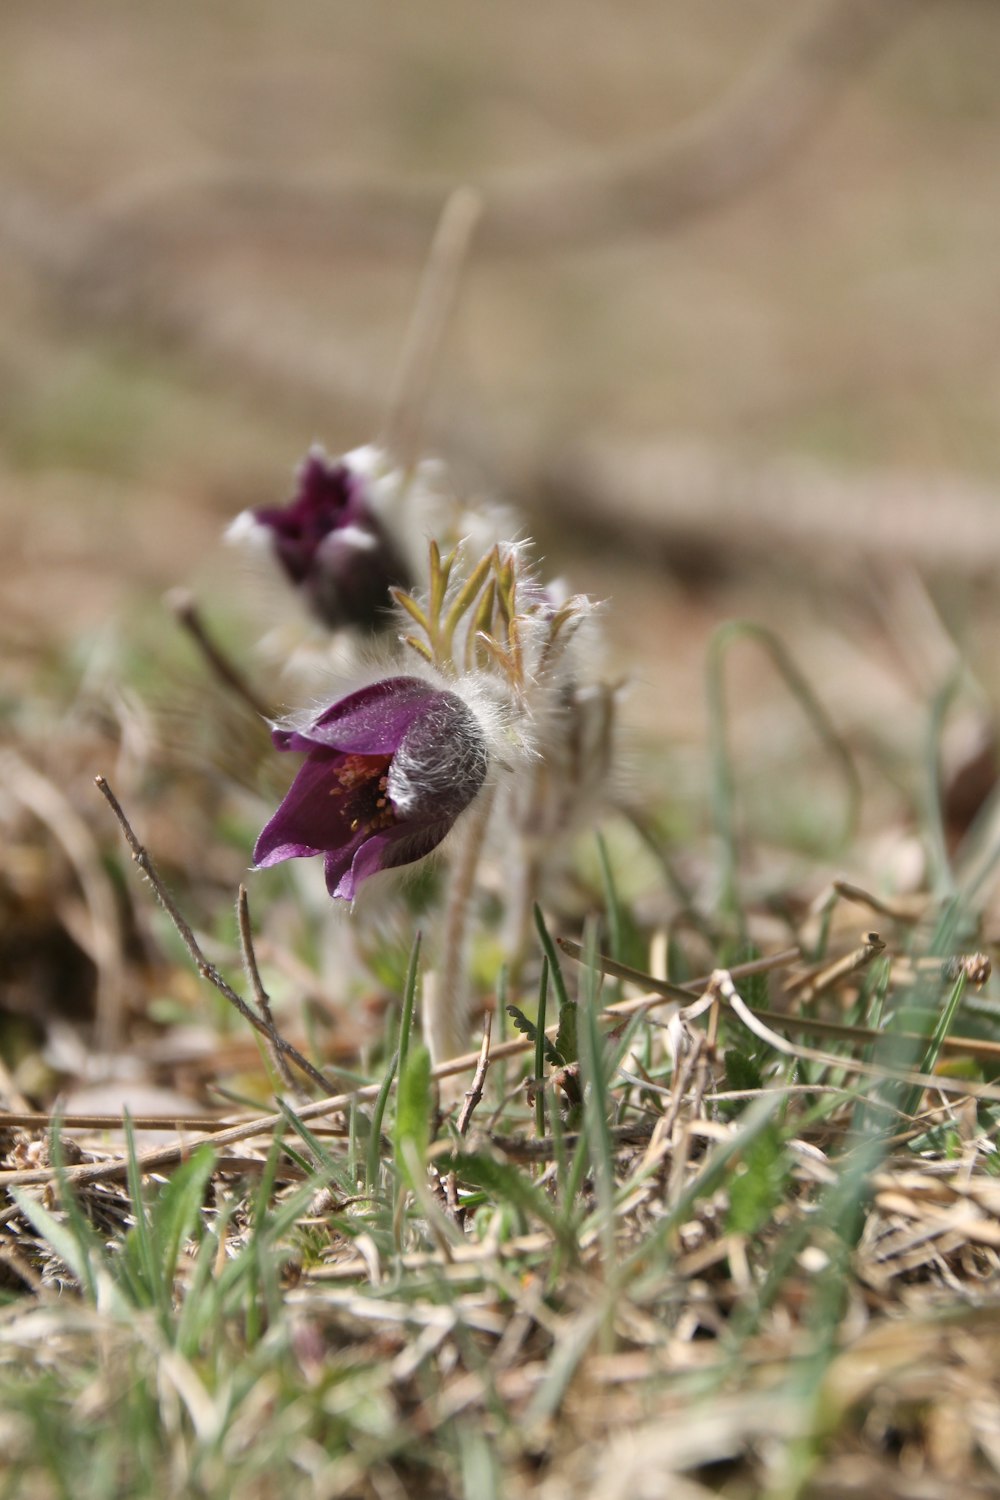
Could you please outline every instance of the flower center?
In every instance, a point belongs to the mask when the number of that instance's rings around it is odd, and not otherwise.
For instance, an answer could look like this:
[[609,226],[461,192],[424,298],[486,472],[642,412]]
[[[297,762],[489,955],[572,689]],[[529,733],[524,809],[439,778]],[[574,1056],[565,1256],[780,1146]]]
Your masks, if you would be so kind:
[[349,799],[344,811],[352,835],[362,832],[365,836],[393,825],[399,820],[388,798],[388,770],[392,756],[376,755],[346,754],[332,770],[333,784],[330,788],[330,796]]

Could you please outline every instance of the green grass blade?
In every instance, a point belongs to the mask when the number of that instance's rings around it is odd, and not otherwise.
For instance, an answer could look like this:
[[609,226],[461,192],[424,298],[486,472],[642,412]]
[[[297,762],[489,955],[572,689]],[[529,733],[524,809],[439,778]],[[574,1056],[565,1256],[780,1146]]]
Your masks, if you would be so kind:
[[549,967],[548,956],[543,956],[539,987],[539,992],[535,1038],[534,1076],[535,1080],[535,1102],[534,1106],[536,1134],[540,1138],[545,1135],[546,1125],[545,1092],[545,1036]]
[[569,997],[556,948],[548,929],[540,907],[536,904],[534,908],[534,920],[542,945],[544,953],[548,960],[550,977],[556,994],[560,1011],[564,1005],[568,1003]]
[[400,1075],[403,1071],[408,1051],[414,1010],[422,942],[422,932],[416,931],[409,959],[404,989],[398,1048]]
[[147,1303],[155,1307],[160,1317],[169,1319],[171,1310],[169,1289],[165,1291],[162,1273],[142,1184],[133,1125],[129,1112],[123,1109],[123,1124],[126,1144],[127,1182],[133,1210],[134,1224],[126,1239],[126,1252],[134,1245],[142,1285]]
[[614,1263],[615,1243],[615,1200],[614,1155],[609,1126],[611,1104],[605,1042],[598,1023],[600,975],[596,966],[597,948],[595,924],[590,923],[586,934],[579,1036],[584,1094],[584,1133],[592,1168],[601,1224],[601,1233],[606,1270],[610,1271]]
[[410,1163],[416,1163],[423,1170],[430,1141],[430,1126],[432,1105],[431,1057],[426,1046],[419,1044],[408,1053],[400,1070],[394,1137],[396,1162],[402,1176],[412,1187],[414,1178]]
[[381,1158],[382,1127],[390,1093],[399,1063],[399,1054],[398,1049],[389,1060],[373,1109],[366,1158],[365,1182],[368,1191],[372,1191],[377,1181]]

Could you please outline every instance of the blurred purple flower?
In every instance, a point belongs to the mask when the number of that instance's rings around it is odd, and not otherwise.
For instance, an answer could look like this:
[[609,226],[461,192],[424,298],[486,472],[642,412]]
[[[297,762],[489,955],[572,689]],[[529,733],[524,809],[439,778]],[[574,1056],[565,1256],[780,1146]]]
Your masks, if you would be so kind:
[[279,809],[261,833],[254,851],[255,867],[264,868],[290,858],[324,854],[327,888],[334,897],[353,901],[359,885],[376,872],[416,862],[436,847],[483,786],[488,766],[486,742],[477,717],[460,697],[414,677],[393,677],[357,691],[329,707],[304,729],[277,729],[272,734],[277,749],[304,752],[307,758]]
[[368,478],[345,460],[331,462],[319,447],[312,448],[298,468],[295,494],[286,506],[258,507],[236,525],[269,532],[270,546],[290,581],[301,590],[311,611],[332,630],[350,625],[370,630],[389,620],[390,586],[411,587],[410,570],[370,504]]

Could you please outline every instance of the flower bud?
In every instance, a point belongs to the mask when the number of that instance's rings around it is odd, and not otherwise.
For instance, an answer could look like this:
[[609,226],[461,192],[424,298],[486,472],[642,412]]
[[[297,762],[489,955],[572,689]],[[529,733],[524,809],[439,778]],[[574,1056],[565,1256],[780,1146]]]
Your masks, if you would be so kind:
[[331,630],[351,626],[369,631],[390,621],[391,586],[410,587],[411,573],[402,551],[373,506],[371,480],[363,465],[351,463],[352,454],[332,463],[318,446],[311,449],[297,471],[295,493],[286,506],[260,507],[239,516],[229,530],[230,539],[263,538],[290,582],[299,590],[311,613]]

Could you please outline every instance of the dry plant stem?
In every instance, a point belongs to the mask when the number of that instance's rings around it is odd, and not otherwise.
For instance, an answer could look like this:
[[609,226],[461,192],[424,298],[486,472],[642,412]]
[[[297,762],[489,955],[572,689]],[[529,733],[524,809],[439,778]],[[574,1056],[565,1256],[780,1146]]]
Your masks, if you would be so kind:
[[[48,1131],[57,1122],[64,1131],[77,1130],[106,1132],[123,1129],[122,1114],[87,1114],[77,1113],[59,1114],[43,1111],[4,1111],[0,1115],[0,1122],[4,1127]],[[235,1115],[214,1119],[210,1116],[156,1115],[129,1115],[129,1121],[136,1131],[183,1131],[202,1132],[222,1131],[256,1121],[258,1115]],[[342,1128],[319,1125],[315,1129],[314,1134],[341,1137],[346,1133]]]
[[928,904],[927,898],[891,900],[884,899],[845,879],[839,878],[832,881],[831,890],[835,895],[848,901],[868,906],[873,911],[892,920],[907,924],[912,924],[920,920]]
[[785,993],[796,998],[800,1003],[808,1003],[831,988],[841,980],[865,968],[884,951],[886,946],[877,933],[869,933],[865,941],[856,949],[837,960],[789,980],[785,987]]
[[[558,1140],[555,1136],[531,1137],[507,1137],[492,1133],[489,1138],[491,1143],[507,1157],[513,1160],[536,1161],[557,1159],[561,1153],[572,1153],[582,1140],[582,1132],[566,1132]],[[609,1136],[614,1145],[648,1145],[655,1129],[653,1124],[635,1123],[609,1126]]]
[[473,190],[461,188],[451,194],[443,210],[391,390],[388,413],[382,435],[382,445],[406,473],[411,470],[420,455],[425,410],[435,370],[458,291],[462,269],[481,210],[481,200]]
[[671,1147],[673,1132],[692,1075],[704,1046],[704,1040],[700,1032],[693,1032],[689,1034],[691,1044],[678,1065],[669,1094],[670,1102],[664,1114],[656,1123],[646,1155],[646,1165],[651,1165],[656,1157],[664,1155]]
[[169,591],[166,601],[177,621],[192,639],[215,678],[233,694],[243,700],[253,713],[266,720],[273,718],[272,710],[257,696],[240,671],[212,638],[205,625],[193,594],[187,589],[180,588]]
[[191,928],[180,912],[159,876],[148,853],[138,839],[116,797],[105,778],[99,775],[94,780],[116,816],[134,860],[149,882],[160,904],[173,924],[193,961],[200,976],[210,982],[251,1026],[271,1041],[280,1052],[291,1061],[327,1094],[331,1093],[331,1083],[301,1053],[277,1033],[272,1019],[270,1026],[254,1012],[204,956]]
[[[765,1025],[839,1039],[858,1044],[876,1044],[890,1039],[899,1042],[927,1043],[928,1037],[913,1032],[887,1031],[761,1009],[756,1009],[751,1013]],[[994,1062],[1000,1061],[1000,1043],[950,1033],[940,1041],[941,1050],[947,1053],[977,1058]]]
[[[709,1079],[709,1047],[703,1044],[694,1051],[692,1064],[693,1086],[689,1111],[681,1128],[680,1139],[673,1152],[666,1190],[667,1203],[674,1204],[684,1188],[692,1138],[692,1127],[697,1121],[703,1107],[703,1102]],[[713,995],[713,1006],[717,999]]]
[[441,940],[440,970],[434,983],[425,987],[423,1014],[424,1037],[434,1065],[455,1057],[465,1037],[467,1026],[467,998],[465,972],[469,920],[477,870],[495,797],[491,789],[485,792],[466,820],[455,832]]
[[[702,994],[711,983],[712,973],[700,976],[683,985],[677,985],[665,980],[659,980],[642,971],[620,963],[603,954],[598,954],[594,960],[601,973],[624,980],[665,998],[687,1003],[693,995]],[[802,955],[799,947],[792,947],[766,957],[735,966],[729,972],[733,978],[743,978],[765,973],[790,965]],[[559,947],[572,958],[579,961],[585,956],[583,946],[572,940],[560,937],[556,940]]]
[[735,989],[731,975],[720,970],[714,978],[719,993],[748,1030],[783,1055],[816,1062],[848,1072],[882,1080],[903,1082],[934,1090],[945,1095],[957,1095],[964,1098],[1000,1098],[1000,1088],[977,1084],[955,1087],[957,1080],[906,1069],[885,1067],[844,1056],[793,1044],[766,1026],[749,1008]]
[[471,1088],[466,1093],[457,1124],[458,1133],[464,1136],[467,1132],[475,1109],[482,1100],[487,1073],[489,1069],[492,1014],[487,1011],[484,1022],[484,1033],[477,1066]]
[[246,888],[241,884],[238,891],[237,908],[238,925],[243,963],[261,1016],[267,1029],[269,1050],[275,1067],[284,1084],[302,1098],[302,1091],[292,1077],[288,1063],[282,1052],[280,1035],[277,1030],[271,1010],[269,997],[261,981],[254,948]]

